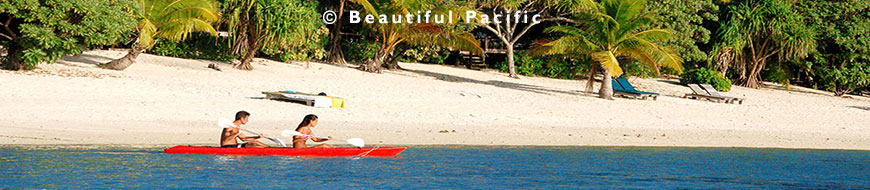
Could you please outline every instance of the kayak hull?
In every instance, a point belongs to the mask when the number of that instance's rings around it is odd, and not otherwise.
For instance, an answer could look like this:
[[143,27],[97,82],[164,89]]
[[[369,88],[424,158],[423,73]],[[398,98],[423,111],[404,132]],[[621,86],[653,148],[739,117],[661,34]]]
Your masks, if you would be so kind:
[[266,155],[289,156],[304,156],[327,157],[351,157],[355,156],[364,157],[388,157],[395,156],[405,150],[405,147],[374,147],[352,148],[306,148],[302,149],[273,147],[267,148],[224,148],[218,147],[196,146],[179,145],[170,148],[164,149],[164,153],[177,154],[206,154],[229,155]]

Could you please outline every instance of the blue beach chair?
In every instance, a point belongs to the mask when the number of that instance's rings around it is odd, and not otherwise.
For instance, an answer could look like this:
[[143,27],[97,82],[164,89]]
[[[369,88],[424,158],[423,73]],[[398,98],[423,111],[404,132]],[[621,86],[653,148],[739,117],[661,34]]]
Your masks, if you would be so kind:
[[629,98],[638,99],[645,99],[650,97],[654,100],[657,100],[658,93],[639,91],[634,88],[626,79],[622,78],[617,78],[612,81],[615,94],[625,97]]

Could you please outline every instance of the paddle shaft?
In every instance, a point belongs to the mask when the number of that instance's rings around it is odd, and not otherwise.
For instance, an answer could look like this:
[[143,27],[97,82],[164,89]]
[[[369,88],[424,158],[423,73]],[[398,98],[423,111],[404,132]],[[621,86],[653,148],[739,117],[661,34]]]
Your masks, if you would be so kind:
[[[327,137],[316,136],[303,134],[296,131],[294,131],[293,136],[305,136],[317,138],[322,139],[330,139]],[[343,141],[347,142],[346,140],[342,139],[331,139],[329,140]]]
[[260,134],[262,133],[257,133],[250,130],[245,129],[238,126],[234,123],[228,119],[224,118],[220,118],[218,121],[218,126],[222,127],[223,128],[227,128],[234,127],[246,132],[256,134],[259,136],[257,137],[262,137],[272,141],[281,146],[286,147],[285,143],[279,139],[269,137],[261,135]]
[[246,132],[258,135],[259,136],[270,140],[275,141],[274,138],[269,137],[260,135],[260,133],[257,133],[253,131],[246,129],[242,128],[238,128]]
[[[329,139],[329,138],[320,137],[311,135],[303,134],[297,131],[289,130],[286,130],[282,131],[281,135],[286,137],[295,136],[311,137],[323,139]],[[342,141],[347,143],[358,147],[363,147],[365,142],[361,139],[357,138],[352,138],[350,139],[330,139],[331,140]]]

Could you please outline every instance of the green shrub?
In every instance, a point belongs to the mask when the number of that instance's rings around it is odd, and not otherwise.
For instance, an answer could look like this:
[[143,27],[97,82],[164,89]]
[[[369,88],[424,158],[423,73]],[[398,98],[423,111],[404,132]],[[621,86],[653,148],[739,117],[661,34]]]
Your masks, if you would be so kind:
[[269,57],[283,62],[287,62],[292,60],[301,61],[320,60],[326,57],[328,52],[324,49],[328,42],[328,35],[329,29],[322,25],[314,34],[307,36],[307,39],[295,39],[299,42],[290,43],[286,43],[282,46],[265,48],[261,49],[261,52]]
[[[525,51],[518,51],[514,54],[516,70],[517,74],[528,76],[543,76],[551,78],[570,79],[575,79],[587,72],[591,65],[591,61],[583,59],[579,60],[564,56],[559,55],[543,56],[538,56],[530,55]],[[508,72],[508,66],[506,61],[498,65],[498,69],[503,72]]]
[[859,91],[870,86],[870,64],[862,62],[852,62],[843,65],[841,68],[821,68],[819,71],[819,81],[825,90],[832,91],[835,95],[840,96],[845,94]]
[[376,42],[372,41],[357,39],[346,39],[341,41],[340,41],[345,57],[346,61],[357,62],[364,62],[371,58],[373,58],[382,45]]
[[657,75],[655,71],[647,66],[642,64],[636,63],[630,63],[623,66],[624,75],[620,77],[627,78],[633,76],[644,78],[649,78],[656,77]]
[[399,61],[406,62],[428,63],[439,64],[443,64],[447,58],[451,54],[447,49],[436,46],[418,46],[414,45],[407,47],[401,47],[404,48],[408,48],[399,56]]
[[128,12],[136,9],[135,4],[128,0],[1,0],[0,4],[0,28],[5,28],[0,34],[0,45],[6,54],[2,60],[2,67],[10,70],[32,69],[41,63],[51,63],[65,55],[78,54],[90,47],[118,44],[129,40],[129,32],[136,26],[136,22]]
[[731,81],[723,76],[720,72],[710,70],[706,68],[698,68],[694,69],[691,69],[682,73],[681,76],[680,83],[685,85],[690,84],[711,84],[716,90],[725,92],[730,91]]
[[229,52],[228,38],[215,37],[202,33],[195,33],[186,40],[177,42],[167,40],[157,37],[155,45],[147,52],[156,55],[194,59],[203,59],[208,60],[223,61],[227,62],[233,59],[234,55]]
[[516,70],[517,74],[528,76],[542,75],[544,70],[543,68],[546,61],[543,57],[530,56],[525,52],[518,52],[515,56]]
[[[544,57],[532,56],[527,56],[525,51],[516,51],[514,55],[515,59],[516,73],[520,75],[531,76],[542,75],[544,70],[543,66],[545,62]],[[499,70],[505,72],[509,72],[509,67],[507,64],[507,59],[505,62],[499,65]]]

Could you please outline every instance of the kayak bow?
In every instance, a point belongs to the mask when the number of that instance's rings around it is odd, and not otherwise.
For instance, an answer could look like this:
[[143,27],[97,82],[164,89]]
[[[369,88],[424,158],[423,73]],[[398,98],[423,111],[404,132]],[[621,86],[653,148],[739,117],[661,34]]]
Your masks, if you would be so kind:
[[269,155],[292,156],[306,156],[329,157],[348,157],[352,156],[369,157],[388,157],[395,156],[402,152],[406,147],[374,147],[352,148],[306,148],[302,149],[290,148],[271,148],[227,148],[200,146],[193,146],[179,145],[170,148],[164,149],[164,153],[179,154],[209,154],[232,155]]

